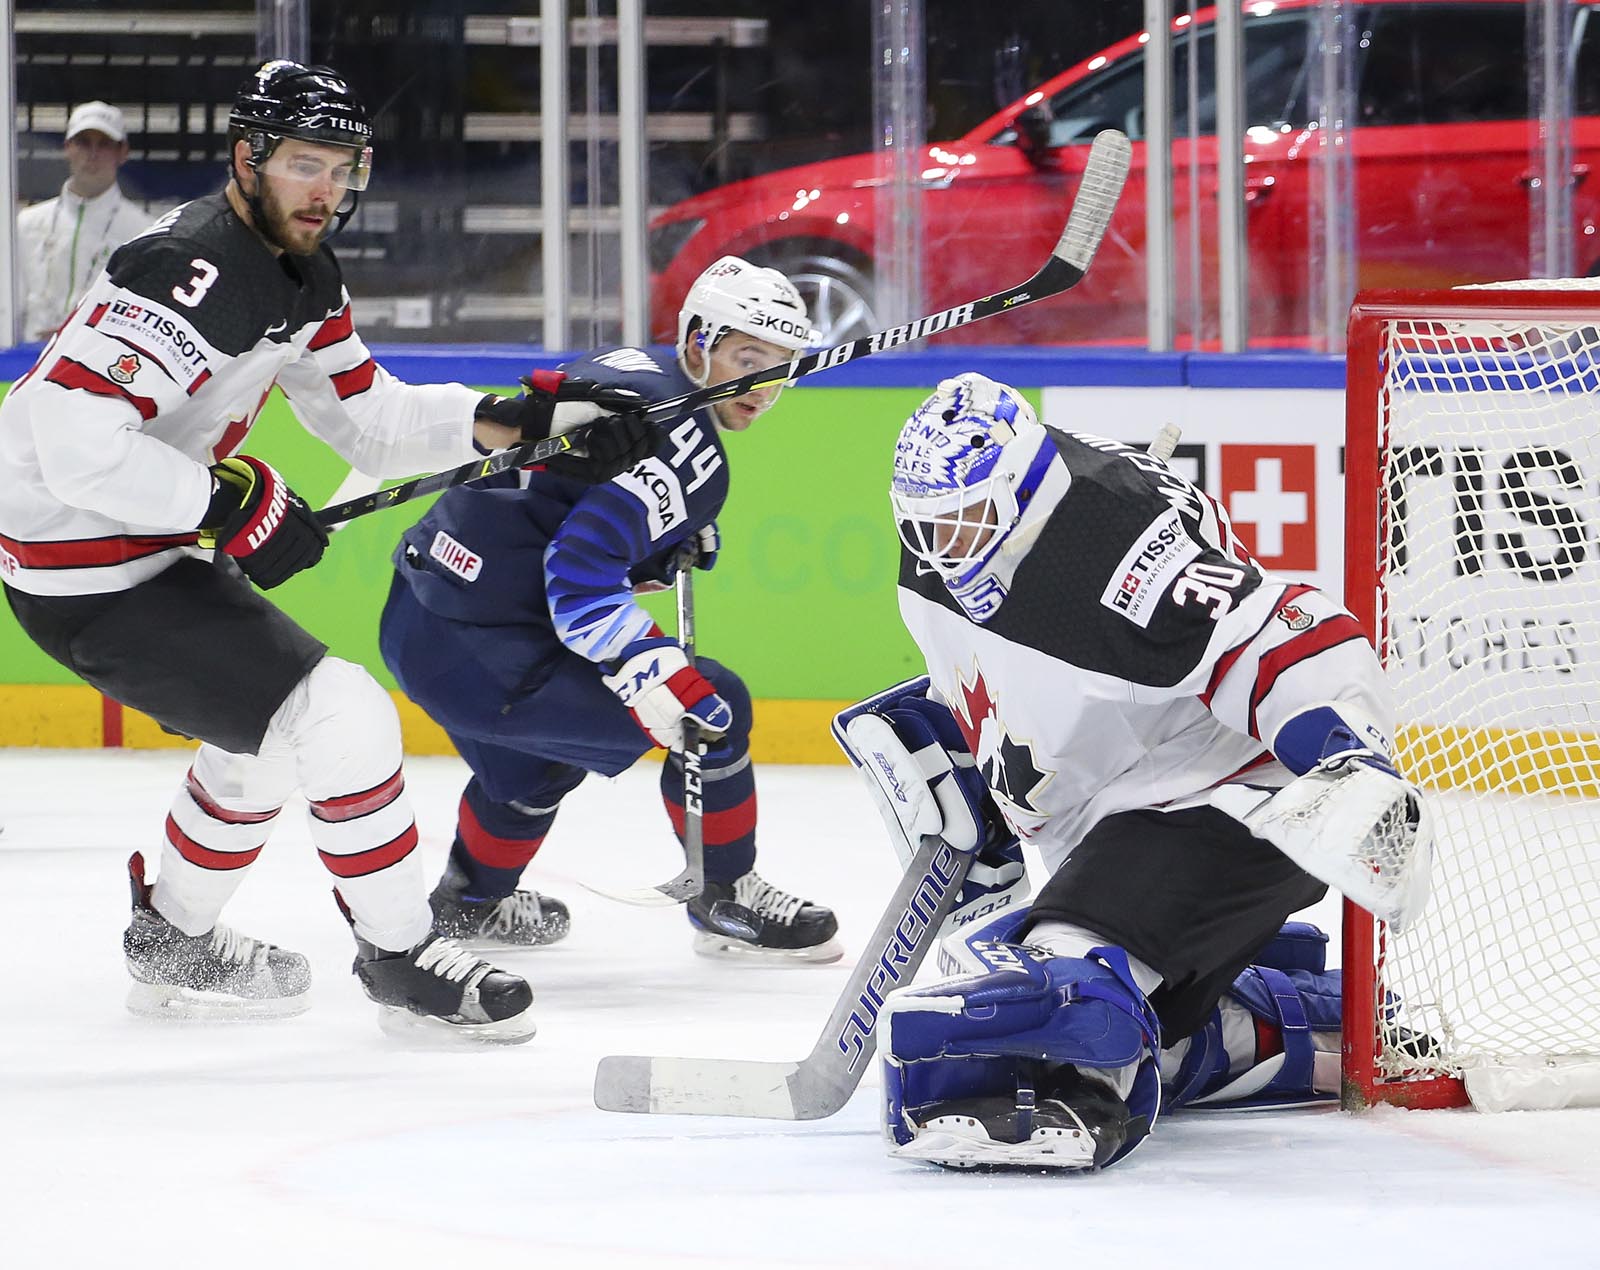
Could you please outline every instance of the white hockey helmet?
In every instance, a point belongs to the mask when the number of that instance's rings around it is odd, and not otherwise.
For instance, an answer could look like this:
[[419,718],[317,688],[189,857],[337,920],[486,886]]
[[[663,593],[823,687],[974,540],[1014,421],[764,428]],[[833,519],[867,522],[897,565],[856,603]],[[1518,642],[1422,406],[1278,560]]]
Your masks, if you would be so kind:
[[[795,353],[807,347],[817,337],[809,322],[806,306],[794,284],[780,271],[751,264],[740,257],[729,255],[718,259],[699,276],[689,290],[679,314],[677,352],[679,360],[688,374],[687,351],[693,345],[707,354],[728,331],[740,331]],[[696,382],[705,383],[709,374],[708,360],[703,366]]]
[[901,542],[928,568],[939,575],[953,595],[973,617],[987,616],[997,605],[1013,567],[996,572],[995,563],[1057,453],[1029,403],[1014,389],[971,372],[943,381],[906,422],[897,441],[890,498]]

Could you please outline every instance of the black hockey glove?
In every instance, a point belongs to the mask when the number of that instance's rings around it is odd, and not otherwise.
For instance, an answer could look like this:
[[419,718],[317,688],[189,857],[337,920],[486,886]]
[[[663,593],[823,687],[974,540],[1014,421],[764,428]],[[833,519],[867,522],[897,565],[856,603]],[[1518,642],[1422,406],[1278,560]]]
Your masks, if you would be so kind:
[[320,560],[330,539],[305,501],[293,492],[274,469],[258,459],[238,455],[213,465],[214,492],[200,527],[200,546],[217,549],[235,558],[243,572],[263,591],[277,586]]
[[518,430],[523,441],[537,441],[585,426],[582,440],[571,451],[547,462],[550,471],[591,482],[605,481],[648,457],[655,447],[655,432],[641,414],[649,401],[635,391],[557,372],[539,370],[520,380],[526,391],[517,398],[484,397],[475,414]]

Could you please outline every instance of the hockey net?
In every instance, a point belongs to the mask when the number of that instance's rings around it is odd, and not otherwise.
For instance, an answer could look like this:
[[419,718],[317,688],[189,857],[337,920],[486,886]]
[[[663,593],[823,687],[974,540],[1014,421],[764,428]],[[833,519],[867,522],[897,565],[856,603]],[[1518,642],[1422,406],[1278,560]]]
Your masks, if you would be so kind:
[[1600,599],[1600,279],[1426,292],[1363,293],[1353,308],[1348,342],[1346,600],[1374,637],[1396,696],[1398,766],[1428,793],[1436,821],[1433,899],[1425,916],[1399,937],[1347,904],[1345,920],[1345,1105],[1544,1107],[1600,1102]]

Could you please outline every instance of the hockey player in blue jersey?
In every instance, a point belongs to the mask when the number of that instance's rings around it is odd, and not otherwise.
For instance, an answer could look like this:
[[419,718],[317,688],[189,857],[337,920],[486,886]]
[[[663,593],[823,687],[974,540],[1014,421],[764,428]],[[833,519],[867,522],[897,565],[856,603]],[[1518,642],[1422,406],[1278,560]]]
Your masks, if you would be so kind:
[[[675,831],[683,829],[683,768],[676,752],[688,717],[708,740],[703,769],[704,893],[687,904],[697,952],[821,963],[840,957],[833,912],[774,887],[756,874],[756,789],[749,753],[751,698],[736,673],[705,657],[693,664],[635,600],[635,591],[669,585],[679,567],[712,568],[719,548],[716,521],[727,495],[730,471],[719,432],[744,430],[772,405],[782,386],[772,386],[703,410],[661,433],[656,454],[606,484],[591,486],[539,469],[512,472],[448,492],[400,542],[379,638],[384,659],[405,692],[446,731],[471,769],[446,870],[432,897],[438,930],[477,944],[528,946],[559,940],[569,928],[566,905],[517,884],[555,821],[560,801],[591,772],[615,776],[655,746],[667,749],[660,790]],[[566,375],[636,391],[654,402],[784,362],[807,344],[811,334],[804,303],[784,275],[727,256],[710,266],[691,288],[680,316],[676,364],[663,364],[651,351],[623,346],[589,354],[561,368]],[[741,905],[756,916],[747,937],[713,927],[710,910],[719,899]]]
[[[1096,1169],[1121,1160],[1150,1133],[1165,1107],[1293,1104],[1337,1095],[1341,1014],[1339,972],[1326,970],[1322,932],[1287,919],[1335,886],[1399,930],[1427,903],[1431,832],[1426,800],[1391,760],[1392,708],[1375,651],[1347,610],[1314,587],[1265,572],[1234,534],[1225,510],[1155,456],[1101,437],[1043,427],[1019,393],[978,374],[946,380],[906,423],[896,447],[891,499],[901,538],[900,611],[929,672],[843,713],[835,729],[865,777],[904,856],[929,833],[974,856],[968,878],[940,959],[958,977],[889,994],[880,1018],[886,1128],[894,1156],[948,1165]],[[1018,842],[1036,848],[1050,876],[1028,908]]]

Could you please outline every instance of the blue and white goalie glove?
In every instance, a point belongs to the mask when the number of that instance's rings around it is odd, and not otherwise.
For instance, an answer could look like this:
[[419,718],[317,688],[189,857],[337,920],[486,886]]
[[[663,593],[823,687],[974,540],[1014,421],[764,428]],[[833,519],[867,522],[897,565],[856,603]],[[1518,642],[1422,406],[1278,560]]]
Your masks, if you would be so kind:
[[1307,871],[1401,932],[1425,910],[1431,885],[1432,816],[1423,794],[1396,771],[1380,729],[1348,704],[1331,702],[1309,707],[1286,720],[1271,741],[1272,751],[1298,778],[1276,791],[1239,784],[1223,785],[1211,793],[1210,804],[1236,818]]
[[684,743],[684,723],[691,719],[705,738],[714,739],[726,734],[733,722],[732,709],[705,677],[689,663],[683,647],[669,637],[661,636],[638,640],[626,647],[611,672],[603,675],[603,681],[629,709],[638,725],[662,748],[671,749]]
[[861,773],[903,868],[908,867],[926,837],[939,838],[956,850],[975,853],[968,877],[940,934],[1023,902],[1030,893],[1020,843],[1000,815],[947,706],[926,696],[930,683],[926,676],[895,686],[846,709],[834,719],[832,729],[836,742]]

